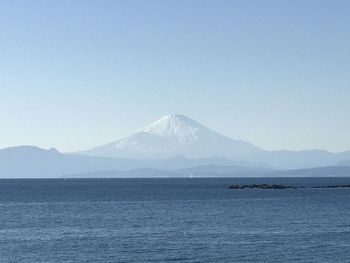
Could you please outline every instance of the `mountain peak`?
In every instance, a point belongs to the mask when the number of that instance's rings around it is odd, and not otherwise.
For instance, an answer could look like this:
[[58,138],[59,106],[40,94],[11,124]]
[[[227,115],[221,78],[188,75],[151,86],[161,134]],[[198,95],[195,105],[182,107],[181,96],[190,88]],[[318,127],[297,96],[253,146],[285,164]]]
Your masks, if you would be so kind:
[[162,117],[153,123],[149,125],[147,126],[149,126],[156,123],[176,123],[181,122],[191,126],[192,125],[203,126],[201,125],[192,119],[182,114],[169,114]]
[[233,140],[214,131],[206,127],[186,116],[181,114],[169,114],[162,117],[144,128],[129,136],[114,142],[94,148],[83,153],[90,155],[101,156],[135,158],[170,158],[180,155],[190,158],[204,158],[216,156],[227,158],[234,158],[261,151],[261,149],[249,143],[238,140]]
[[192,139],[196,139],[195,134],[197,130],[201,128],[205,128],[205,127],[184,115],[178,114],[170,114],[164,116],[158,120],[152,123],[141,130],[144,133],[157,135],[163,137],[178,137],[185,140]]

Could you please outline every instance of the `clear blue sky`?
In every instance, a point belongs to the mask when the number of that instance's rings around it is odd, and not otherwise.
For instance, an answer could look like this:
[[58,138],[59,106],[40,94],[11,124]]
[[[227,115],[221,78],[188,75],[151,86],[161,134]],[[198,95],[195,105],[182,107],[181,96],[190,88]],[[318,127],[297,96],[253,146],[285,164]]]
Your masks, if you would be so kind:
[[106,143],[120,138],[168,113],[182,113],[229,137],[243,139],[269,150],[282,149],[296,150],[318,148],[334,151],[350,150],[350,1],[332,0],[253,1],[195,0],[91,1],[1,0],[0,8],[0,148],[23,144],[36,145],[47,148],[56,147],[62,151],[80,150]]

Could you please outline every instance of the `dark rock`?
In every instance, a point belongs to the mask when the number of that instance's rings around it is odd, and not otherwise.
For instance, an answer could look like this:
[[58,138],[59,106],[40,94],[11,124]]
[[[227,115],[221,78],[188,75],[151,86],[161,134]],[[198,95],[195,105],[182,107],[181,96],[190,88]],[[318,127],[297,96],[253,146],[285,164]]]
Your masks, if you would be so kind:
[[[297,187],[293,186],[289,186],[274,184],[247,184],[245,185],[233,184],[228,187],[230,189],[294,189],[303,188],[307,188],[309,187],[301,186]],[[322,188],[350,188],[350,185],[328,185],[326,186],[316,186],[310,187],[308,188],[313,188],[317,189]]]
[[287,186],[275,184],[253,184],[243,185],[233,184],[228,187],[230,189],[287,189],[291,188],[295,189],[296,187]]
[[317,186],[311,188],[350,188],[350,185],[329,185],[325,186]]

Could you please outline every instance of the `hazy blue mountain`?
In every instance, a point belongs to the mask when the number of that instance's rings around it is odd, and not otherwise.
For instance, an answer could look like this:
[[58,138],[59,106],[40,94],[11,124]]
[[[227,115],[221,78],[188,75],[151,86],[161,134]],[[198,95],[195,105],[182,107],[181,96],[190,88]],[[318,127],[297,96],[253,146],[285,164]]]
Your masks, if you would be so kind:
[[128,170],[138,168],[150,168],[168,170],[173,170],[178,169],[189,168],[199,166],[211,165],[226,166],[231,166],[252,167],[259,168],[266,167],[266,165],[262,163],[257,163],[246,161],[238,161],[217,157],[194,159],[186,158],[182,156],[175,156],[177,157],[166,159],[118,159],[123,160],[130,162],[129,168],[124,170]]
[[112,159],[113,158],[105,158],[82,156],[69,155],[58,152],[55,148],[47,150],[32,146],[21,146],[17,147],[11,147],[0,150],[0,177],[12,178],[41,177],[52,178],[61,176],[65,174],[80,173],[101,170],[130,169],[135,166],[131,162],[129,163]]
[[125,138],[87,151],[79,152],[79,154],[108,157],[147,159],[153,158],[156,159],[172,158],[179,155],[189,158],[209,158],[215,156],[231,159],[237,159],[241,156],[258,152],[262,152],[263,150],[247,142],[231,139],[205,127],[197,122],[183,115],[173,114],[163,117],[155,122],[147,126],[141,130]]
[[101,171],[67,175],[68,177],[79,178],[145,178],[154,177],[158,178],[175,177],[187,178],[202,177],[244,177],[265,176],[269,176],[274,175],[272,170],[265,168],[255,168],[235,166],[215,165],[202,165],[204,166],[199,166],[188,168],[172,170],[153,169],[151,168],[141,169],[137,169],[126,171],[121,171],[117,170],[113,171]]
[[323,167],[307,169],[281,170],[273,170],[255,163],[235,161],[221,158],[190,159],[178,156],[170,159],[150,159],[140,160],[86,156],[63,154],[54,149],[46,150],[37,147],[29,146],[22,146],[18,147],[13,147],[0,150],[0,177],[5,178],[44,178],[71,177],[205,177],[272,176],[350,176],[350,166],[339,166]]
[[221,165],[202,165],[202,166],[180,169],[173,171],[184,176],[191,177],[231,177],[229,176],[238,177],[243,177],[266,176],[271,174],[274,170],[266,168],[249,167],[245,167],[234,165],[227,166]]
[[150,169],[160,169],[165,170],[180,169],[202,165],[238,165],[248,167],[259,167],[259,164],[229,160],[222,158],[189,159],[179,156],[169,159],[146,159],[142,160],[86,156],[59,153],[56,149],[46,150],[32,146],[20,146],[18,147],[13,147],[0,150],[0,177],[7,178],[44,177],[51,178],[69,174],[74,174],[101,171],[124,171],[149,168]]
[[347,152],[340,153],[342,158],[341,157],[342,161],[338,164],[341,166],[350,166],[350,151],[345,151]]
[[174,172],[167,170],[165,170],[149,168],[139,168],[141,169],[137,169],[125,171],[116,170],[108,171],[99,171],[82,173],[78,173],[61,176],[64,178],[159,178],[180,177],[184,177]]
[[290,170],[286,171],[274,172],[277,174],[281,176],[303,177],[350,177],[350,166],[331,166],[329,167],[323,167],[304,169]]
[[281,169],[297,169],[317,167],[322,167],[339,165],[342,162],[350,159],[350,153],[349,151],[341,153],[332,153],[327,151],[321,150],[290,151],[286,150],[280,151],[266,151],[246,156],[243,159],[256,162],[264,163],[274,168]]
[[350,161],[345,161],[343,162],[342,162],[338,165],[343,166],[350,166]]
[[154,177],[158,178],[175,177],[189,178],[202,177],[343,177],[350,176],[350,166],[342,166],[322,167],[305,169],[283,170],[276,170],[264,168],[255,168],[235,166],[206,165],[204,166],[200,166],[188,168],[172,170],[150,169],[152,168],[142,169],[138,169],[126,171],[101,171],[67,175],[67,177],[80,178],[143,178]]
[[19,147],[13,147],[0,150],[0,176],[9,178],[16,177],[56,177],[60,175],[74,171],[82,171],[77,163],[72,159],[70,157],[60,153],[56,149],[44,150],[37,147],[29,146],[21,146]]

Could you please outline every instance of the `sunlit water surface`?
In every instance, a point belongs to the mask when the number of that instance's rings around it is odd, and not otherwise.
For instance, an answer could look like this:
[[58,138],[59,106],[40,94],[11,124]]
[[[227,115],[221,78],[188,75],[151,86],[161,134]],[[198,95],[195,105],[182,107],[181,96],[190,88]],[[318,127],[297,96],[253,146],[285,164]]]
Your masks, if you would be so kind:
[[0,180],[0,262],[256,262],[350,262],[350,189],[329,189],[241,190],[228,190],[227,186],[232,183],[275,183],[298,186],[311,186],[343,184],[350,184],[350,178],[271,178],[255,179],[213,178],[211,179],[81,179],[59,180]]

